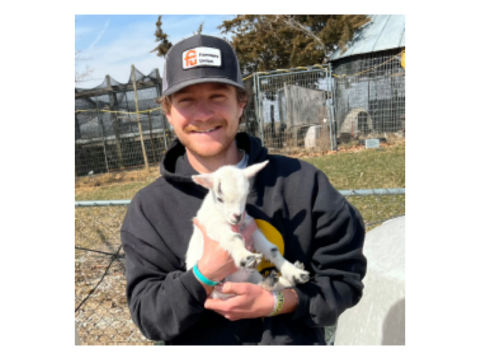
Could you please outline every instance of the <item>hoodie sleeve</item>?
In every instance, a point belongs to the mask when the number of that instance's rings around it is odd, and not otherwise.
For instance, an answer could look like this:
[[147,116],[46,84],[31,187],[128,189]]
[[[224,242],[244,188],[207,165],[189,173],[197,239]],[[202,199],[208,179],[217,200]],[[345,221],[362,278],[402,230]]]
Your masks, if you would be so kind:
[[142,211],[141,203],[137,196],[129,206],[121,231],[121,237],[126,259],[127,291],[127,299],[132,318],[144,336],[152,340],[162,340],[167,341],[179,335],[198,320],[204,311],[204,305],[207,295],[203,287],[198,281],[191,270],[184,272],[179,270],[179,261],[165,243]]
[[357,209],[350,204],[330,183],[326,175],[321,172],[316,173],[316,184],[313,188],[312,201],[312,223],[313,229],[312,254],[308,268],[313,278],[308,283],[297,285],[295,289],[298,296],[298,306],[291,319],[309,319],[320,327],[334,325],[342,312],[358,303],[362,295],[363,287],[362,280],[366,272],[366,259],[362,252],[365,234],[363,219]]

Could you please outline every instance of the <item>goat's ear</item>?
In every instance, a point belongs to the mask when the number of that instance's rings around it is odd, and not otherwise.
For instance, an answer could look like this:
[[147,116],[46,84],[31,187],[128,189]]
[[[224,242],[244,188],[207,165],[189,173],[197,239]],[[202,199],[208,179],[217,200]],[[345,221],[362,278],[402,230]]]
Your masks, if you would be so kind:
[[252,165],[248,167],[243,170],[244,174],[247,178],[250,178],[254,176],[255,175],[267,165],[269,161],[268,160],[264,162],[258,164]]
[[193,181],[198,184],[208,189],[209,189],[213,188],[214,184],[214,179],[212,175],[210,174],[204,174],[200,175],[196,175],[192,176]]

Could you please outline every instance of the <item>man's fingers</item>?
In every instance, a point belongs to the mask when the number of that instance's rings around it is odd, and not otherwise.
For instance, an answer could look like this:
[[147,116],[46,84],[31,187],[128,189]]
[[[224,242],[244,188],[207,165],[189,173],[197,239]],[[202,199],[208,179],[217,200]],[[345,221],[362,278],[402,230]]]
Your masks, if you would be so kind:
[[228,282],[224,284],[222,288],[222,292],[228,294],[241,295],[245,293],[246,292],[245,285],[246,284],[240,283],[236,283]]
[[204,304],[205,309],[207,309],[215,311],[221,313],[221,312],[225,312],[229,306],[229,304],[225,304],[225,300],[219,299],[215,299],[207,298],[207,299]]

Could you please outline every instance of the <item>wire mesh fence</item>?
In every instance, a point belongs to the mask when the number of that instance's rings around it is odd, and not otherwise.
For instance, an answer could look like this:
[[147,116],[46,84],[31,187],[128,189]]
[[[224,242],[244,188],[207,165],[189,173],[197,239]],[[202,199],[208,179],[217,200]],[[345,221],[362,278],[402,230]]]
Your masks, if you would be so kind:
[[[328,65],[319,65],[251,74],[244,78],[244,84],[250,94],[249,103],[244,112],[239,129],[260,138],[270,153],[293,155],[306,151],[319,154],[338,149],[338,144],[360,143],[369,138],[377,138],[381,141],[405,137],[405,68],[400,64],[404,48],[377,52],[341,58]],[[128,83],[122,84],[107,76],[102,84],[93,89],[75,89],[75,173],[77,179],[104,173],[111,173],[157,165],[166,150],[175,136],[174,132],[156,101],[162,94],[161,79],[157,69],[146,75],[133,68]]]
[[[75,216],[75,318],[80,340],[83,345],[150,345],[155,344],[143,336],[131,319],[126,298],[126,284],[124,252],[121,247],[120,229],[130,200],[116,201],[107,199],[106,201],[76,202]],[[342,192],[351,203],[357,207],[362,214],[368,231],[385,221],[405,214],[405,189],[385,189],[381,190],[351,190]],[[326,330],[327,342],[334,336],[335,326]]]
[[405,136],[405,71],[400,60],[405,51],[399,48],[347,57],[332,62],[332,69],[335,75],[334,107],[337,124],[336,131],[337,136],[341,142],[347,142],[352,140],[386,136],[395,132],[398,136]]
[[291,154],[307,148],[319,152],[324,152],[332,149],[332,129],[331,125],[333,120],[331,87],[332,83],[331,74],[328,69],[311,67],[309,68],[289,69],[282,73],[259,73],[254,75],[254,103],[256,110],[256,115],[259,126],[258,133],[264,144],[272,153]]
[[116,81],[107,75],[103,83],[93,89],[75,89],[75,173],[76,177],[129,169],[150,164],[157,164],[172,140],[172,130],[158,104],[155,100],[161,96],[161,79],[157,70],[152,71],[149,75],[145,75],[134,68],[128,82],[123,84]]

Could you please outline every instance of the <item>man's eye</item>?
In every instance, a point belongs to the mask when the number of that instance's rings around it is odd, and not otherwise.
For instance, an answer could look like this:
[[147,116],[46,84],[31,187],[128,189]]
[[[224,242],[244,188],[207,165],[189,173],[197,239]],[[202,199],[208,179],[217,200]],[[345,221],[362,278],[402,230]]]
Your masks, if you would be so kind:
[[221,198],[217,198],[217,200],[218,202],[223,203],[223,200]]

